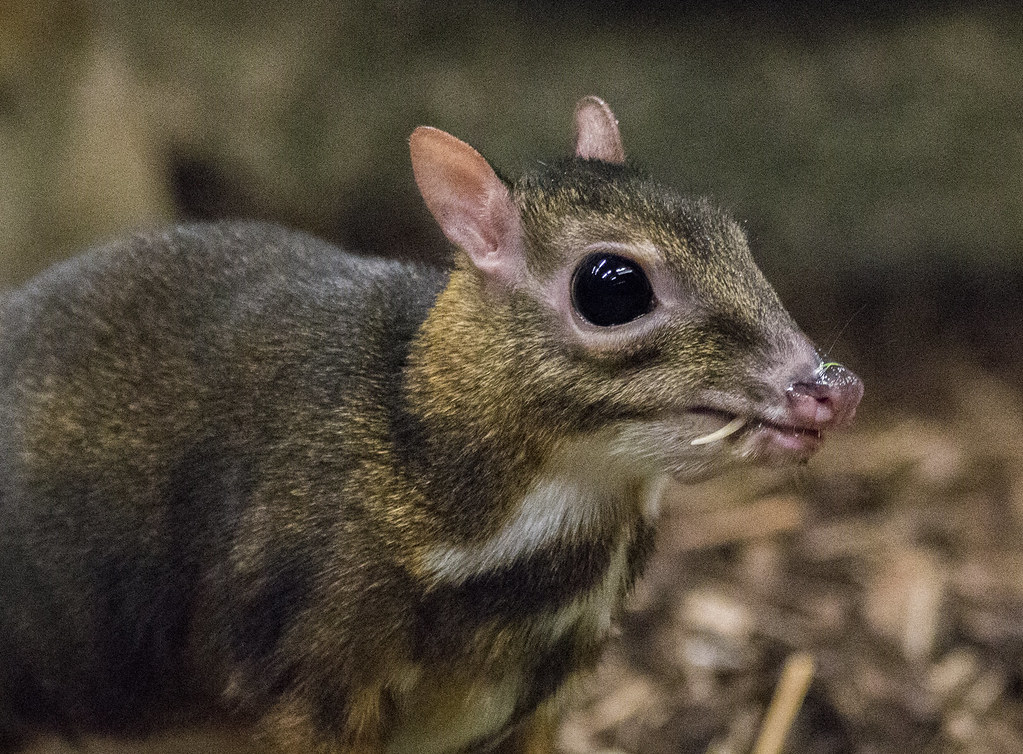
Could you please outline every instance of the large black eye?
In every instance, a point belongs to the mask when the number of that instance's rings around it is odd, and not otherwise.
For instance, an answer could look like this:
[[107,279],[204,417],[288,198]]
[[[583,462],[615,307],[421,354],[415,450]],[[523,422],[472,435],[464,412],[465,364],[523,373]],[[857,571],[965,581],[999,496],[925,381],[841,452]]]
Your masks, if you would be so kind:
[[652,287],[642,269],[635,261],[613,254],[599,253],[585,257],[575,273],[572,284],[573,304],[580,315],[590,323],[604,327],[627,323],[649,312],[653,301]]

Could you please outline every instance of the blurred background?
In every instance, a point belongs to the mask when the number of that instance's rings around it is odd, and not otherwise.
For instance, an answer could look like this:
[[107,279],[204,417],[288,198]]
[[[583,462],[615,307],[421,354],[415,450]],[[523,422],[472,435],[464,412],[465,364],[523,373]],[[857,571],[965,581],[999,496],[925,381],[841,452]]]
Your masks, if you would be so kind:
[[[0,5],[0,289],[18,283],[59,258],[124,231],[185,218],[260,217],[300,227],[372,253],[440,257],[447,252],[413,188],[406,139],[418,124],[436,125],[467,140],[508,173],[569,149],[573,103],[585,93],[603,96],[619,116],[629,156],[653,174],[692,193],[711,195],[744,220],[759,260],[799,320],[832,354],[889,379],[933,364],[932,344],[1004,370],[1019,360],[1023,281],[1023,14],[1011,4],[909,3],[904,4],[597,2],[504,2],[190,0],[144,3],[121,0],[4,0]],[[912,381],[902,380],[892,398],[914,400]]]
[[[244,216],[276,220],[372,253],[443,260],[449,252],[416,193],[406,151],[408,134],[424,123],[463,137],[507,174],[570,148],[573,103],[587,93],[604,97],[619,117],[629,159],[689,193],[712,196],[744,222],[759,261],[791,310],[816,342],[867,378],[860,430],[816,461],[795,483],[760,480],[677,497],[666,549],[673,559],[659,562],[626,621],[628,643],[613,657],[604,695],[595,694],[566,741],[578,750],[745,752],[785,655],[812,648],[821,664],[802,718],[801,751],[1023,751],[1023,403],[1023,12],[1011,3],[583,2],[240,0],[0,0],[0,290],[19,284],[51,263],[125,231],[181,220]],[[777,616],[802,616],[796,631]]]

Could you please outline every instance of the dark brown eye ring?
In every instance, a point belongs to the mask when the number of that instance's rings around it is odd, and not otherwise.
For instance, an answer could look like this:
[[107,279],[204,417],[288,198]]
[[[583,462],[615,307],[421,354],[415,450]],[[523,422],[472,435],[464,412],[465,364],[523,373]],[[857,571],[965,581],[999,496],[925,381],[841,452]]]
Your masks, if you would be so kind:
[[646,274],[638,263],[625,257],[608,253],[595,253],[586,257],[577,268],[572,280],[572,299],[575,309],[586,321],[603,328],[627,323],[649,312],[653,304],[653,291]]

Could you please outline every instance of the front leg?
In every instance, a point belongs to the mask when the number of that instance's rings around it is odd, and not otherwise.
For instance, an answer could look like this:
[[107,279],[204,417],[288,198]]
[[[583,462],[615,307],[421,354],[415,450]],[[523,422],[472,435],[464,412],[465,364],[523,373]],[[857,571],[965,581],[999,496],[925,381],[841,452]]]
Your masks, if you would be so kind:
[[[365,687],[355,694],[349,704],[335,708],[321,701],[294,698],[280,704],[261,722],[262,740],[271,754],[383,754],[390,750],[405,752],[434,752],[438,754],[459,754],[466,751],[466,707],[469,699],[479,701],[480,688],[433,680],[433,689],[417,687],[416,701],[420,703],[410,708],[411,719],[396,727],[394,700],[384,686]],[[516,725],[504,740],[476,754],[555,754],[561,705],[550,699]]]
[[380,687],[369,687],[359,691],[348,704],[333,706],[322,700],[317,702],[301,699],[294,699],[280,704],[260,722],[261,741],[272,754],[384,754],[385,746],[382,713],[384,693]]
[[560,705],[553,702],[547,702],[535,711],[515,729],[511,735],[486,754],[555,754],[557,750],[556,743],[560,717]]

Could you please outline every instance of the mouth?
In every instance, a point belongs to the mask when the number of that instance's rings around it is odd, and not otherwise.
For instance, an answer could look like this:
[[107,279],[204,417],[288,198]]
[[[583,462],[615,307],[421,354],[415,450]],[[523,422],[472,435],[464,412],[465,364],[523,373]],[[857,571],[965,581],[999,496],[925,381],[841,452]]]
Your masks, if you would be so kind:
[[690,444],[694,446],[710,444],[724,439],[742,429],[747,424],[747,418],[740,416],[735,416],[733,419],[719,429],[702,436],[693,439]]
[[761,416],[736,414],[708,408],[693,409],[691,413],[711,416],[725,423],[719,428],[690,441],[691,446],[701,446],[727,442],[737,442],[741,437],[747,440],[753,453],[758,456],[798,456],[807,458],[815,452],[823,441],[823,433],[819,427],[791,424],[773,421]]

